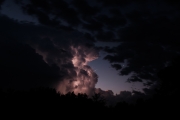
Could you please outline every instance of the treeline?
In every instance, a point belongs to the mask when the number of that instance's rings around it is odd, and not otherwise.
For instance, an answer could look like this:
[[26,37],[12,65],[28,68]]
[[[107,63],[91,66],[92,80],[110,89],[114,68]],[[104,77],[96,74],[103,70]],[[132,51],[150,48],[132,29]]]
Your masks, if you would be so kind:
[[74,92],[70,92],[66,94],[57,93],[55,89],[47,88],[39,88],[35,89],[32,89],[28,91],[23,91],[7,90],[5,91],[1,90],[0,95],[1,99],[0,100],[1,111],[1,115],[5,115],[7,117],[18,116],[16,117],[25,116],[33,117],[38,116],[42,118],[51,117],[61,117],[63,116],[67,118],[73,118],[86,116],[92,118],[92,120],[95,116],[108,117],[124,117],[128,118],[139,117],[143,115],[147,115],[154,116],[159,115],[164,116],[169,115],[177,109],[179,101],[173,98],[175,96],[166,96],[160,93],[155,94],[151,99],[139,99],[133,104],[129,104],[126,102],[119,102],[114,106],[107,106],[106,100],[101,97],[100,94],[95,94],[91,98],[84,94],[74,94]]
[[66,94],[62,94],[55,91],[57,90],[50,88],[40,88],[23,91],[18,91],[10,89],[6,90],[0,88],[0,117],[5,116],[6,118],[11,117],[21,117],[23,116],[36,118],[38,115],[41,119],[50,116],[52,120],[52,118],[64,118],[66,119],[71,118],[78,119],[82,118],[86,119],[89,118],[94,119],[98,116],[103,117],[119,118],[123,117],[130,118],[147,118],[151,117],[153,118],[159,116],[162,118],[169,116],[171,116],[171,119],[176,116],[179,108],[180,95],[179,82],[180,78],[179,74],[180,62],[180,57],[178,57],[167,67],[161,70],[158,74],[159,79],[161,83],[155,93],[151,98],[147,99],[140,98],[135,101],[133,105],[126,102],[118,102],[115,106],[108,105],[105,99],[99,94],[93,94],[95,96],[89,97],[85,94],[74,94],[74,92],[70,92]]
[[70,92],[66,94],[62,94],[58,93],[55,89],[49,88],[36,88],[38,89],[33,89],[26,91],[17,91],[10,89],[5,91],[1,89],[0,95],[1,99],[0,100],[0,104],[2,112],[0,113],[7,114],[7,116],[9,116],[8,114],[22,115],[33,116],[39,115],[43,117],[48,116],[46,115],[54,116],[58,117],[58,116],[66,114],[70,114],[66,117],[73,117],[72,114],[76,113],[77,115],[78,116],[84,114],[92,114],[92,113],[96,115],[100,114],[99,110],[100,111],[104,114],[106,112],[108,112],[108,108],[105,103],[105,100],[101,98],[99,94],[95,94],[92,98],[90,98],[85,94],[74,94],[74,92]]

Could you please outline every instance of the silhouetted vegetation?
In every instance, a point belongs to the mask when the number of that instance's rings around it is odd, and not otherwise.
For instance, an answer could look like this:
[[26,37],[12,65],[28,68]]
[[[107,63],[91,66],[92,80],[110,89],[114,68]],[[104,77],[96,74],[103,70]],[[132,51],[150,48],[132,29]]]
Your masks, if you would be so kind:
[[[102,98],[100,94],[95,93],[93,97],[89,97],[85,94],[80,93],[76,95],[73,91],[66,94],[62,94],[51,88],[40,88],[23,91],[17,91],[12,89],[4,90],[1,89],[0,92],[1,100],[0,98],[1,110],[2,110],[1,114],[7,117],[12,117],[11,115],[19,117],[24,116],[29,116],[33,117],[38,116],[41,118],[51,117],[52,118],[56,118],[64,116],[66,118],[84,118],[83,116],[91,117],[93,118],[97,116],[106,117],[110,116],[111,117],[122,117],[131,118],[142,117],[142,115],[146,115],[150,117],[155,117],[156,115],[160,115],[165,116],[170,114],[170,112],[174,111],[178,103],[177,99],[178,94],[165,95],[166,89],[164,90],[165,85],[161,85],[164,86],[150,99],[138,99],[134,104],[130,104],[126,102],[119,102],[114,106],[109,106],[106,104],[106,100]],[[165,68],[165,70],[167,69],[169,68]]]
[[95,93],[93,96],[89,97],[88,95],[80,93],[76,95],[73,91],[66,94],[62,94],[51,88],[45,88],[43,87],[34,89],[26,90],[0,89],[0,95],[1,97],[0,102],[1,110],[2,110],[1,114],[7,117],[15,116],[21,117],[22,115],[34,117],[34,116],[38,116],[42,118],[46,118],[48,116],[57,118],[61,116],[65,116],[65,118],[70,118],[70,117],[74,118],[78,117],[83,118],[81,115],[94,118],[95,116],[108,117],[108,116],[115,117],[120,117],[118,116],[129,118],[133,118],[140,117],[145,115],[151,117],[158,115],[165,117],[170,115],[175,116],[175,110],[179,108],[179,91],[178,82],[180,78],[179,74],[178,74],[180,66],[179,61],[180,57],[177,57],[170,65],[163,69],[157,74],[159,78],[161,83],[155,94],[151,98],[147,99],[140,98],[135,101],[133,105],[125,101],[119,102],[114,106],[107,104],[106,99],[99,94]]
[[[99,111],[103,113],[107,111],[107,106],[105,106],[105,102],[101,99],[98,98],[100,98],[99,94],[94,94],[96,95],[92,97],[94,98],[90,98],[85,94],[80,94],[75,95],[74,92],[70,92],[66,94],[57,93],[55,89],[47,88],[38,88],[36,89],[32,89],[28,91],[16,91],[11,89],[5,90],[1,90],[0,94],[1,98],[1,110],[3,110],[3,112],[1,113],[13,114],[13,113],[17,115],[17,114],[21,116],[21,114],[26,115],[34,116],[35,115],[39,115],[43,117],[49,116],[55,116],[57,117],[64,114],[65,113],[70,114],[66,117],[79,117],[79,115],[90,114],[100,114]],[[74,116],[74,112],[75,114],[77,116]]]

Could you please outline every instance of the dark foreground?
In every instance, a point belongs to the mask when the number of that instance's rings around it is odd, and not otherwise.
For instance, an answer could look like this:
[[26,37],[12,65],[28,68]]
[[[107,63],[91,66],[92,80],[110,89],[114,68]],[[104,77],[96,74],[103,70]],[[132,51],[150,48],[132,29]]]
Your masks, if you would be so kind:
[[76,95],[72,92],[65,95],[57,93],[55,89],[45,88],[37,88],[39,89],[34,89],[27,91],[21,91],[7,90],[5,91],[1,90],[0,94],[1,118],[19,118],[26,119],[31,118],[35,119],[38,118],[42,119],[46,118],[55,119],[67,119],[71,118],[76,119],[86,119],[88,118],[95,119],[98,117],[103,118],[110,117],[111,119],[116,118],[120,119],[123,118],[144,118],[142,119],[151,118],[162,118],[171,117],[172,118],[178,115],[179,103],[178,94],[177,97],[173,95],[168,96],[160,93],[155,94],[152,98],[145,100],[139,99],[133,104],[129,104],[125,102],[120,102],[113,106],[107,106],[106,101],[99,96],[99,94],[95,94],[94,96],[90,98],[85,94],[80,94]]

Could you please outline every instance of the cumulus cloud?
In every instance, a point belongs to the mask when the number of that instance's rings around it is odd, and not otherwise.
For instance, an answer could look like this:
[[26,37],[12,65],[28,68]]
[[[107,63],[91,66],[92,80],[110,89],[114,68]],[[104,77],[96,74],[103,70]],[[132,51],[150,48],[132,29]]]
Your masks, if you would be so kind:
[[1,10],[1,6],[5,0],[0,0],[0,8]]
[[[21,86],[27,86],[31,87],[40,86],[46,83],[45,87],[46,86],[53,87],[57,88],[60,92],[65,93],[74,91],[76,93],[80,92],[84,93],[91,94],[94,89],[97,82],[98,76],[91,68],[87,63],[93,60],[98,58],[98,50],[92,47],[86,45],[86,43],[92,43],[84,37],[84,35],[75,31],[71,31],[67,32],[63,30],[59,30],[52,28],[39,25],[35,25],[30,23],[21,23],[2,15],[0,21],[1,26],[0,30],[1,34],[2,49],[1,51],[2,55],[1,58],[4,58],[4,63],[5,67],[1,69],[9,68],[5,70],[6,74],[12,74],[16,75],[17,79],[13,79],[13,75],[11,78],[8,78],[8,82],[5,80],[1,79],[2,84],[4,82],[10,86],[15,86],[18,84]],[[9,62],[5,60],[10,58]],[[29,81],[32,85],[28,83]],[[18,72],[18,75],[15,74]],[[15,68],[12,66],[16,66]],[[15,69],[18,68],[18,70]]]
[[[109,55],[108,55],[104,58],[112,63],[119,63],[122,65],[126,60],[127,62],[127,66],[118,71],[120,71],[120,75],[127,75],[133,72],[133,76],[128,80],[132,82],[137,81],[148,80],[148,78],[151,82],[157,80],[157,76],[156,75],[158,71],[164,67],[165,67],[165,64],[179,54],[179,39],[178,35],[179,31],[179,22],[176,21],[176,18],[170,20],[168,17],[163,18],[159,17],[160,18],[156,18],[146,21],[142,23],[139,22],[135,24],[133,24],[123,30],[121,30],[121,34],[119,35],[121,38],[122,43],[117,47],[111,48],[106,47],[104,50],[109,53],[111,54]],[[116,65],[112,67],[116,68]]]
[[[95,86],[98,80],[98,78],[97,74],[93,71],[91,67],[87,65],[88,63],[89,62],[95,59],[97,59],[98,55],[96,50],[93,48],[90,49],[84,46],[75,46],[77,47],[71,46],[71,50],[73,57],[72,59],[72,63],[74,67],[75,73],[77,75],[70,77],[72,78],[65,78],[65,79],[62,83],[61,81],[59,86],[58,84],[57,90],[59,90],[64,92],[65,93],[70,91],[74,91],[76,93],[87,93],[88,95],[92,95],[94,92]],[[68,86],[65,88],[63,88],[63,90],[61,86]]]
[[[156,73],[168,63],[172,59],[180,53],[179,40],[179,19],[180,21],[179,14],[180,2],[176,2],[168,0],[158,0],[154,1],[148,0],[137,0],[139,1],[127,0],[126,1],[118,0],[71,0],[67,1],[63,0],[28,0],[24,1],[20,0],[15,0],[17,4],[21,6],[25,14],[36,17],[41,25],[35,25],[28,23],[19,23],[6,17],[1,17],[0,22],[1,38],[15,40],[23,44],[27,44],[33,48],[42,58],[47,65],[54,66],[59,69],[60,81],[58,83],[64,93],[65,92],[74,90],[79,91],[85,91],[90,95],[89,91],[85,90],[87,88],[92,92],[97,81],[97,76],[87,64],[89,62],[97,58],[98,51],[94,46],[94,42],[97,41],[111,42],[115,41],[120,43],[120,45],[112,48],[106,47],[103,50],[109,53],[104,59],[108,60],[116,70],[118,70],[120,75],[132,75],[128,80],[128,82],[144,82],[145,85],[151,85],[157,83],[157,78]],[[126,62],[126,66],[122,65]]]
[[100,88],[97,88],[95,89],[95,93],[99,93],[101,98],[101,99],[105,99],[108,106],[109,105],[115,105],[119,102],[126,102],[130,104],[136,104],[137,100],[139,99],[143,99],[145,100],[151,98],[149,97],[153,97],[151,96],[156,93],[155,92],[157,86],[155,87],[154,85],[153,87],[149,89],[147,88],[142,89],[144,90],[144,92],[136,91],[137,90],[129,91],[120,91],[119,94],[114,95],[114,93],[110,90],[105,91]]

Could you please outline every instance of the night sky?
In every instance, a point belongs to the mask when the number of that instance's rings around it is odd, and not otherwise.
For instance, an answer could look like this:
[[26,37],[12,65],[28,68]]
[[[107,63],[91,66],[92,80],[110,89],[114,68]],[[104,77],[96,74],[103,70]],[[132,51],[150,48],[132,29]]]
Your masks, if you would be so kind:
[[146,95],[152,92],[160,83],[157,73],[166,66],[171,65],[171,61],[180,54],[180,13],[180,3],[173,0],[0,0],[0,58],[1,73],[0,88],[27,89],[37,87],[49,87],[54,88],[64,94],[69,92],[84,93],[91,95],[96,92],[108,97],[115,95],[121,97],[127,97],[141,92]]

